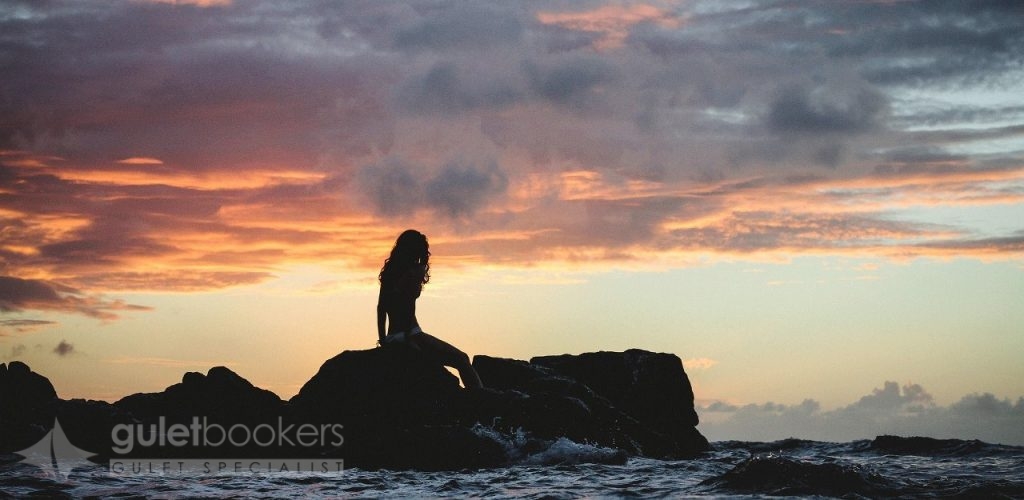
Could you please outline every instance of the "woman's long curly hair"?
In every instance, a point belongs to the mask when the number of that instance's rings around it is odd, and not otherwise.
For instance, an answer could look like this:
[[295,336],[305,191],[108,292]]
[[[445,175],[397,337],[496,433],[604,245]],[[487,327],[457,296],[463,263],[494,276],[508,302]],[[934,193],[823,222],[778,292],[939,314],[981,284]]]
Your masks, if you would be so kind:
[[405,231],[398,237],[394,246],[380,271],[378,278],[382,283],[387,278],[394,278],[416,265],[424,266],[422,284],[429,283],[430,273],[429,259],[430,255],[429,246],[426,236],[418,231],[410,229]]

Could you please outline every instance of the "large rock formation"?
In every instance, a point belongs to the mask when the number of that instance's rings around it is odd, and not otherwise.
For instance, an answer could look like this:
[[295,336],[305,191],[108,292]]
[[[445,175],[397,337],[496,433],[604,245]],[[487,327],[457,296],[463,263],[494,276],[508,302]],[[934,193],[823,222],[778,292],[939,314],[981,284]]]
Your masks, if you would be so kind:
[[290,401],[293,414],[314,422],[337,421],[340,417],[349,425],[377,423],[384,425],[430,424],[449,422],[452,416],[451,402],[461,392],[457,378],[440,365],[428,361],[416,351],[399,347],[344,352],[324,363],[319,370]]
[[[692,390],[678,356],[636,350],[541,357],[529,362],[478,355],[473,362],[487,389],[464,390],[447,370],[423,358],[418,352],[400,347],[344,352],[327,361],[290,401],[284,401],[224,367],[211,368],[207,374],[186,373],[181,382],[158,393],[134,394],[114,403],[58,399],[49,381],[17,362],[0,367],[0,453],[25,448],[46,433],[56,415],[73,444],[106,457],[136,456],[183,457],[342,457],[348,467],[442,469],[498,466],[526,458],[566,439],[603,450],[598,461],[622,462],[629,456],[664,458],[692,457],[709,448],[706,440],[697,432]],[[261,424],[294,433],[302,428],[334,431],[339,440],[268,447],[251,445],[227,449],[207,446],[152,446],[116,454],[111,430],[128,425],[164,434],[172,424],[190,425],[198,416],[229,429],[234,424],[252,429]]]
[[[693,393],[679,358],[675,355],[654,353],[635,349],[624,352],[604,352],[532,358],[530,362],[478,356],[473,362],[486,386],[502,389],[520,391],[527,394],[526,406],[534,399],[537,411],[528,412],[514,423],[543,435],[556,434],[622,449],[632,454],[661,458],[680,458],[690,456],[708,449],[707,440],[695,430],[697,419],[693,406]],[[508,416],[521,415],[514,411],[505,411]]]
[[680,359],[673,354],[654,353],[637,349],[631,349],[624,352],[607,352],[585,353],[577,356],[569,355],[537,357],[532,359],[531,363],[546,367],[580,382],[610,400],[614,406],[635,418],[643,424],[675,441],[679,450],[698,449],[706,448],[706,440],[694,429],[699,420],[694,408],[694,394]]
[[49,427],[52,426],[58,400],[55,389],[47,378],[34,372],[22,362],[14,361],[6,365],[0,364],[0,451],[5,451],[25,448],[33,443],[46,433]]
[[343,423],[345,443],[328,453],[345,458],[346,464],[366,468],[398,468],[443,469],[498,466],[507,461],[506,453],[501,444],[473,430],[470,425],[461,425],[459,417],[460,401],[466,392],[459,388],[458,380],[441,366],[427,360],[418,352],[400,347],[347,351],[327,361],[290,401],[288,414],[290,421],[317,424]]
[[140,420],[147,421],[162,416],[171,421],[190,420],[192,416],[207,416],[211,421],[230,423],[250,423],[268,421],[281,414],[282,400],[270,391],[258,388],[226,367],[221,366],[211,368],[206,375],[196,372],[187,372],[180,383],[170,386],[160,393],[145,393],[130,395],[116,402],[114,406],[131,414]]

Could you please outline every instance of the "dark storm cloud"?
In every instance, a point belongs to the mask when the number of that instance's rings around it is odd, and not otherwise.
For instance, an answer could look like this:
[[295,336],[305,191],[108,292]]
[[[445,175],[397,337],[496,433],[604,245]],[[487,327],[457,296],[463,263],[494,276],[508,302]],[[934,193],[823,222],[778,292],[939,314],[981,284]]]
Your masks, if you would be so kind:
[[[1011,75],[1024,66],[1024,33],[1018,28],[1024,21],[1021,4],[1012,2],[913,1],[909,2],[835,2],[826,4],[791,2],[756,2],[740,6],[723,5],[691,14],[685,29],[677,30],[648,26],[633,33],[631,41],[657,58],[687,70],[670,79],[685,84],[690,98],[703,96],[694,89],[724,89],[741,82],[747,89],[739,105],[770,110],[764,120],[775,130],[842,133],[863,133],[911,126],[949,124],[962,120],[986,125],[1000,119],[1019,122],[1022,117],[1003,106],[982,107],[936,101],[934,109],[904,108],[896,119],[883,113],[893,87],[916,89],[941,88],[944,93],[961,89],[1011,91],[1020,79]],[[782,155],[784,159],[806,158],[824,164],[840,165],[842,158],[826,154],[816,145],[796,144],[787,147],[787,154],[808,147],[805,153]],[[812,93],[822,79],[846,82],[854,88],[867,89],[867,93]],[[799,89],[776,93],[763,91],[769,81],[784,89]],[[699,102],[711,102],[704,96]]]
[[377,213],[391,217],[412,215],[422,202],[421,183],[415,168],[404,162],[394,159],[390,159],[380,164],[367,166],[360,171],[359,178],[360,190],[369,197]]
[[86,264],[112,264],[118,261],[118,257],[151,257],[161,255],[174,250],[172,246],[164,244],[145,238],[133,238],[125,240],[109,239],[78,239],[40,246],[40,258],[71,266]]
[[986,79],[994,73],[1020,67],[1024,35],[1019,28],[1024,20],[1024,10],[1019,2],[998,0],[990,1],[929,0],[890,2],[839,2],[821,3],[790,1],[755,2],[739,7],[726,5],[692,16],[690,23],[698,32],[652,34],[650,30],[638,34],[638,39],[651,50],[662,55],[709,52],[721,55],[742,52],[770,55],[772,61],[794,55],[805,58],[804,64],[790,60],[779,70],[812,69],[814,63],[824,60],[851,65],[870,80],[877,83],[917,85],[930,81],[964,78],[968,80]]
[[0,276],[0,312],[20,311],[25,305],[33,303],[60,303],[62,299],[54,286],[37,280],[25,280],[8,276]]
[[454,219],[471,216],[495,197],[504,193],[508,185],[508,180],[504,172],[494,163],[482,168],[470,165],[455,164],[445,165],[424,187],[424,191],[427,204],[449,217]]
[[398,99],[403,108],[416,112],[428,112],[451,114],[478,109],[488,110],[505,108],[519,104],[540,101],[550,102],[580,110],[600,102],[595,90],[617,80],[616,69],[607,62],[597,57],[573,57],[563,60],[546,61],[542,59],[527,60],[502,72],[503,63],[496,63],[485,69],[474,67],[464,68],[449,60],[435,64],[423,75],[412,78],[397,90]]
[[107,301],[100,298],[86,295],[78,290],[58,284],[39,280],[31,280],[8,276],[0,276],[0,313],[17,312],[29,309],[76,313],[107,320],[118,318],[115,311],[134,310],[147,310],[145,307],[126,304],[121,301]]
[[494,162],[483,167],[458,163],[450,163],[443,166],[434,174],[428,168],[415,166],[397,159],[391,159],[381,164],[364,167],[359,174],[359,187],[373,203],[378,213],[390,217],[406,217],[412,215],[420,208],[430,208],[451,219],[456,219],[471,216],[495,197],[503,194],[507,188],[508,180],[504,172]]
[[[611,120],[627,106],[642,103],[654,110],[643,115],[647,133],[630,139],[632,148],[674,148],[673,154],[687,151],[686,138],[675,144],[660,143],[645,134],[690,125],[663,121],[666,116],[695,116],[703,106],[726,106],[749,112],[770,108],[768,123],[776,130],[854,132],[877,130],[886,120],[870,90],[818,95],[808,82],[837,67],[862,75],[892,67],[907,67],[907,54],[918,64],[940,64],[949,60],[974,79],[988,79],[987,70],[1011,68],[1020,59],[1019,6],[996,2],[921,2],[820,4],[795,2],[759,2],[744,6],[678,7],[676,12],[688,21],[679,28],[643,22],[624,29],[630,34],[622,53],[592,51],[594,40],[604,36],[600,23],[581,29],[536,21],[539,11],[580,12],[601,7],[601,3],[555,4],[464,3],[439,1],[409,4],[241,2],[210,8],[159,3],[55,2],[20,6],[32,16],[2,16],[0,47],[7,77],[0,86],[0,140],[9,147],[42,144],[94,160],[114,149],[131,155],[136,149],[195,170],[223,165],[308,165],[360,156],[357,165],[381,159],[365,157],[391,153],[396,118],[387,104],[396,96],[407,110],[449,113],[514,106],[530,95],[556,104],[607,110]],[[838,143],[833,148],[813,144],[800,158],[838,167],[846,157]],[[478,76],[480,66],[522,63],[520,82],[503,74]],[[794,84],[807,91],[775,94],[774,89]],[[513,151],[537,146],[513,141],[506,146]],[[936,55],[931,63],[915,56],[922,51]]]
[[523,23],[519,15],[510,9],[502,8],[504,4],[500,3],[458,2],[460,3],[440,3],[423,7],[424,16],[412,25],[402,28],[395,33],[395,43],[398,48],[415,51],[428,49],[476,48],[514,44],[518,42],[524,31]]
[[791,87],[782,90],[771,104],[766,120],[768,126],[774,130],[784,132],[817,133],[862,133],[880,128],[884,122],[884,115],[888,107],[887,100],[880,92],[865,88],[846,90],[842,89]]
[[589,32],[567,29],[563,27],[554,25],[545,26],[540,30],[543,34],[544,45],[547,51],[552,54],[563,53],[570,53],[587,48],[592,46],[601,39],[602,34],[597,32]]
[[398,98],[403,107],[418,112],[434,112],[448,114],[480,108],[500,108],[519,102],[525,97],[523,91],[503,81],[496,79],[480,83],[468,80],[462,76],[457,64],[448,62],[435,64],[422,78],[416,78],[404,85],[398,92]]
[[[214,9],[133,2],[117,3],[59,3],[36,10],[27,20],[14,15],[0,19],[0,31],[6,33],[0,45],[5,74],[18,75],[0,84],[0,147],[12,148],[41,143],[62,149],[74,147],[78,159],[110,159],[110,155],[128,156],[139,150],[191,169],[209,168],[208,162],[274,165],[286,162],[316,163],[323,129],[356,119],[379,137],[360,136],[346,144],[346,136],[334,138],[332,147],[357,150],[389,141],[385,118],[375,111],[376,85],[388,70],[377,61],[371,66],[356,58],[311,56],[284,42],[267,45],[255,40],[285,34],[287,27],[271,21],[256,3]],[[338,95],[359,96],[359,105],[338,103]],[[308,14],[284,9],[280,13],[305,21]]]
[[827,167],[836,168],[842,163],[846,155],[846,147],[840,143],[831,143],[823,146],[816,151],[813,156],[816,163]]
[[[916,85],[926,82],[958,79],[977,80],[986,74],[1021,66],[1024,37],[1019,27],[1024,20],[1024,9],[1018,1],[983,1],[965,2],[941,0],[921,2],[895,2],[878,9],[868,5],[842,5],[832,11],[834,27],[850,31],[844,36],[835,38],[828,49],[831,57],[863,59],[871,62],[862,68],[862,73],[871,81],[885,84]],[[896,22],[880,22],[886,17]]]
[[[1014,203],[1020,167],[1019,153],[971,152],[982,141],[1019,138],[1024,111],[1002,99],[1022,66],[1021,3],[988,1],[852,2],[690,2],[652,5],[591,2],[296,2],[252,0],[207,7],[178,2],[58,0],[0,4],[0,275],[44,277],[58,297],[12,306],[104,314],[117,308],[92,293],[127,289],[198,290],[261,282],[294,262],[360,261],[358,237],[402,217],[435,215],[446,231],[454,220],[466,233],[453,253],[478,250],[481,258],[519,263],[579,254],[624,258],[646,252],[853,252],[878,248],[913,254],[1020,252],[1015,233],[974,240],[970,228],[935,228],[890,220],[875,210],[900,193],[925,204],[955,206],[960,200]],[[475,232],[519,234],[502,256],[472,244]],[[582,172],[598,186],[575,186],[562,175]]]
[[615,80],[616,72],[611,64],[599,58],[572,58],[555,64],[539,65],[531,62],[525,63],[524,69],[529,79],[531,89],[538,95],[553,102],[563,105],[574,105],[579,106],[585,104],[588,98],[592,98],[594,89],[600,85]]

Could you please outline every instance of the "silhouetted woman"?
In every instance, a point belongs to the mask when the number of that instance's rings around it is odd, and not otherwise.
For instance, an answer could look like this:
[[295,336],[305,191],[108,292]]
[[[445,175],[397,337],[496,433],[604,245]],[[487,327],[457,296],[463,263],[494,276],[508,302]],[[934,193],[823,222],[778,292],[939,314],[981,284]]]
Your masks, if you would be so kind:
[[480,388],[482,384],[467,355],[453,346],[422,331],[415,316],[415,304],[424,284],[429,281],[429,246],[426,236],[411,228],[400,235],[379,273],[380,291],[377,308],[377,326],[380,345],[404,344],[422,351],[442,364],[457,369],[466,388]]

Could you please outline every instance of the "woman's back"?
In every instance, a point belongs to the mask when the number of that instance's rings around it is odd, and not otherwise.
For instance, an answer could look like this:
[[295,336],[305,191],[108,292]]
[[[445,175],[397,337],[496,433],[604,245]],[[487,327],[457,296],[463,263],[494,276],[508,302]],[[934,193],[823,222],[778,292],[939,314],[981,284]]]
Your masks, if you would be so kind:
[[381,282],[379,303],[383,308],[389,319],[387,333],[407,332],[418,325],[415,315],[415,303],[422,290],[423,268],[415,265],[405,269],[395,268],[389,269],[381,274]]

